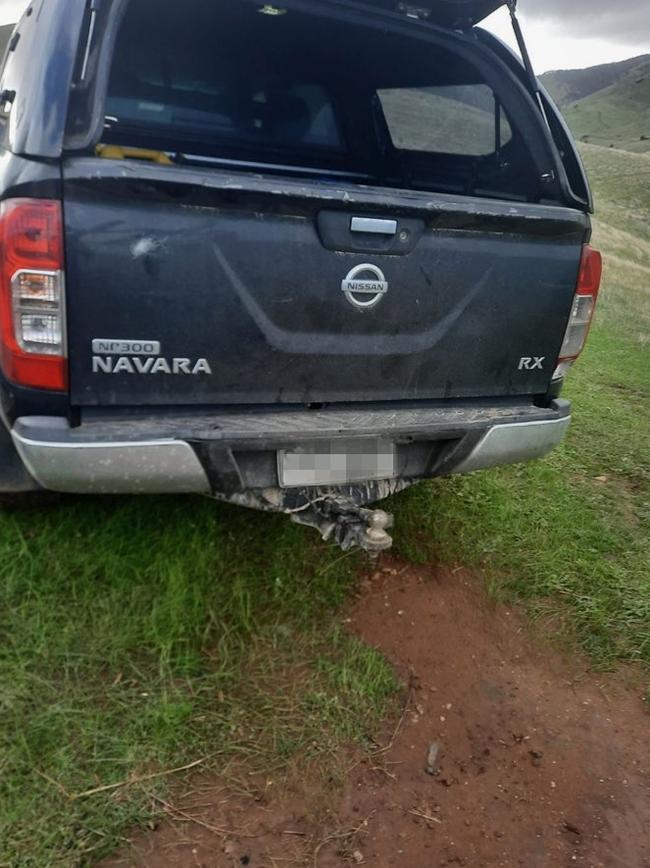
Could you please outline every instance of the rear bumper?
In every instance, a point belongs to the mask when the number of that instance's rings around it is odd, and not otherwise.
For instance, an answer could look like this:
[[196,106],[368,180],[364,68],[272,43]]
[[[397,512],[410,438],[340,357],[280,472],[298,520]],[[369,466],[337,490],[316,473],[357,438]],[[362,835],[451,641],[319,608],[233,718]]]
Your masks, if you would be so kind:
[[489,429],[466,458],[454,469],[455,473],[466,473],[502,465],[523,462],[544,456],[557,447],[565,437],[571,421],[571,416],[567,415],[556,419],[499,425]]
[[172,493],[210,493],[210,486],[205,472],[193,449],[186,442],[169,440],[130,442],[56,442],[36,440],[14,430],[13,435],[15,446],[29,472],[43,488],[54,491],[72,493],[137,494]]
[[131,494],[140,493],[184,493],[217,494],[236,499],[237,493],[278,487],[276,450],[319,441],[372,435],[393,440],[398,454],[397,479],[413,480],[470,471],[539,458],[559,445],[570,425],[570,404],[558,399],[548,409],[525,405],[492,406],[480,405],[394,409],[364,409],[308,411],[267,411],[167,418],[151,417],[144,419],[93,418],[72,429],[64,419],[48,417],[25,417],[16,421],[12,434],[15,447],[31,476],[45,489],[71,493]]

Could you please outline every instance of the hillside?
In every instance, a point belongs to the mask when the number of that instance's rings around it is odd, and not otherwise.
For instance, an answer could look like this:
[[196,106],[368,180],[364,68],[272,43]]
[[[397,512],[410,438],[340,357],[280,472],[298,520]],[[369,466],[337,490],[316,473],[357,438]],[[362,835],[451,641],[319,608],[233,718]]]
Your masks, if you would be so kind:
[[609,147],[613,147],[635,152],[650,153],[650,55],[643,55],[620,62],[596,66],[586,69],[553,71],[540,76],[541,81],[559,105],[576,138],[584,142]]
[[575,137],[581,141],[604,146],[612,146],[635,152],[650,153],[650,59],[625,74],[616,84],[562,108]]
[[650,55],[643,55],[623,61],[605,64],[583,69],[557,70],[548,72],[540,76],[540,80],[557,103],[562,107],[583,99],[597,92],[615,85],[630,72],[636,68],[650,61]]

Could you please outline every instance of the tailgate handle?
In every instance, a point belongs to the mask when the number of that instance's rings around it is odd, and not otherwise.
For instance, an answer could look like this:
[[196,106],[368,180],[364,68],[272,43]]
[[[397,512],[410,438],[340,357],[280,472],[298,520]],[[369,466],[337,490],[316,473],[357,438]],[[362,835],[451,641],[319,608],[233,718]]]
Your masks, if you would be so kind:
[[352,217],[350,228],[351,232],[376,234],[385,235],[395,235],[397,232],[397,220],[360,217]]

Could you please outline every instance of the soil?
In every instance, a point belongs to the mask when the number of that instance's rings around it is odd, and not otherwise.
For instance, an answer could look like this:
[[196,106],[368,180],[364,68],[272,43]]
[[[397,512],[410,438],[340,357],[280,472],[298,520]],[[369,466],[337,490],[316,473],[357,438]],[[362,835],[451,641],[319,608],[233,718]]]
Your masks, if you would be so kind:
[[584,659],[569,659],[552,643],[532,632],[529,619],[486,596],[482,579],[468,571],[409,566],[391,560],[363,584],[361,594],[345,618],[351,631],[389,657],[407,686],[401,718],[389,722],[374,754],[351,758],[343,789],[328,814],[312,809],[328,798],[327,770],[307,772],[279,789],[272,781],[256,781],[248,795],[200,775],[193,789],[171,796],[168,816],[155,831],[134,833],[130,851],[105,863],[105,868],[123,865],[162,868],[181,866],[269,868],[288,865],[333,868],[355,864],[399,868],[522,866],[529,868],[650,868],[650,713],[639,692],[621,673],[615,677],[591,673]]

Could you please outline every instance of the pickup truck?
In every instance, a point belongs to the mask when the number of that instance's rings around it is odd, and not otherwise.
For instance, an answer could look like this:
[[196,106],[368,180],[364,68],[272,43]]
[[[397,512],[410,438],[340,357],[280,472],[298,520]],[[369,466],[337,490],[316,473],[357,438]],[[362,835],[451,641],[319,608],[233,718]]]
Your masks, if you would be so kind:
[[[256,509],[282,511],[342,545],[377,551],[390,546],[390,516],[368,506],[420,480],[538,458],[560,444],[570,422],[570,405],[560,397],[563,380],[586,340],[599,288],[601,257],[590,245],[592,200],[584,170],[566,124],[532,72],[513,0],[276,0],[32,0],[9,42],[0,79],[0,492],[50,491],[84,494],[198,493]],[[509,6],[523,59],[478,24],[503,5]]]

